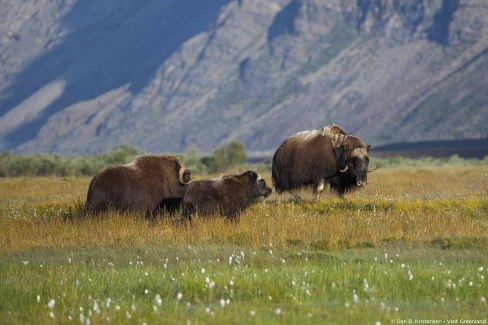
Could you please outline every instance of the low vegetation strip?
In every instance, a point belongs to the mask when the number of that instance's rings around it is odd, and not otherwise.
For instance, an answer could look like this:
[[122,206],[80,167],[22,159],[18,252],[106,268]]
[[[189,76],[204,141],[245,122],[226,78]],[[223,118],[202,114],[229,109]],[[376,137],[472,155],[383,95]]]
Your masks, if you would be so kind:
[[201,323],[205,324],[226,323],[283,323],[382,324],[390,324],[393,320],[418,318],[433,319],[485,319],[487,310],[486,299],[488,288],[485,250],[477,249],[440,251],[433,247],[390,244],[377,249],[368,249],[327,252],[296,249],[276,250],[271,248],[254,250],[231,246],[201,246],[188,245],[80,248],[74,250],[52,249],[39,249],[0,254],[0,313],[3,322],[10,323],[105,323],[123,324],[128,323]]

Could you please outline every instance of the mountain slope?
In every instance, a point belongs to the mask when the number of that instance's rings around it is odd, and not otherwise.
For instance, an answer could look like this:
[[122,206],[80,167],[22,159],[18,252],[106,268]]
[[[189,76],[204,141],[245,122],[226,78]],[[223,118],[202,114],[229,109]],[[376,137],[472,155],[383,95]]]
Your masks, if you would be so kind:
[[334,122],[374,144],[408,141],[488,137],[488,93],[488,4],[482,0],[404,1],[400,0],[382,1],[257,0],[227,1],[169,0],[138,3],[129,0],[81,1],[47,1],[15,7],[2,3],[0,30],[5,31],[0,53],[0,136],[2,148],[26,152],[49,151],[67,154],[93,153],[106,150],[120,143],[129,143],[150,151],[180,151],[195,146],[206,152],[231,140],[243,141],[250,150],[272,150],[289,134],[305,129],[315,128]]

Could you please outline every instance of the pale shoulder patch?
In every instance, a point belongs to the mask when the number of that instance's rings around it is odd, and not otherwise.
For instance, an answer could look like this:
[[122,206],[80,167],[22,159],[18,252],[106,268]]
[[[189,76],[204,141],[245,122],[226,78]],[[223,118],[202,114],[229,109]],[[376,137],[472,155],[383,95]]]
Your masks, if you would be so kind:
[[306,130],[299,132],[293,135],[293,137],[298,137],[303,138],[307,137],[310,133],[314,132],[316,130]]
[[132,162],[125,164],[123,166],[128,168],[135,169],[136,167],[136,161],[132,161]]
[[343,141],[347,134],[341,127],[335,124],[323,127],[317,130],[308,130],[302,131],[297,133],[292,136],[293,137],[301,138],[305,140],[310,140],[320,135],[325,136],[331,138],[334,143],[338,142]]
[[354,157],[364,157],[368,156],[368,153],[366,149],[364,148],[354,148],[351,153],[351,156]]
[[344,141],[344,140],[347,135],[347,134],[342,128],[335,124],[332,124],[321,129],[321,133],[325,136],[331,138],[332,141],[334,146],[337,146],[340,142]]

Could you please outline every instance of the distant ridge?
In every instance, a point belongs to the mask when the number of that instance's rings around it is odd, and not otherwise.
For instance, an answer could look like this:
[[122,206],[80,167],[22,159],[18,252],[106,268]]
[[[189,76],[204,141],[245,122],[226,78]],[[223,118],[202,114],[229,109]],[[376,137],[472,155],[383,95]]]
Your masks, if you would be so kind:
[[448,157],[454,155],[458,155],[464,158],[483,158],[488,155],[488,138],[483,139],[475,139],[453,140],[431,141],[410,142],[394,143],[376,147],[372,147],[372,155],[384,157],[397,155],[411,157],[415,158],[424,156],[439,157]]
[[[35,153],[46,152],[64,155],[87,155],[105,152],[121,144],[128,144],[149,152],[182,152],[192,148],[211,153],[217,146],[239,141],[251,152],[271,152],[288,136],[297,132],[335,123],[374,146],[425,140],[488,138],[488,2],[484,0],[390,0],[386,1],[302,0],[150,0],[142,1],[118,0],[91,1],[75,0],[41,0],[37,1],[0,1],[0,151],[8,150],[17,153]],[[446,155],[452,152],[470,156],[485,155],[485,150],[466,150],[462,144],[453,149],[441,147],[433,154],[429,148],[420,154]]]

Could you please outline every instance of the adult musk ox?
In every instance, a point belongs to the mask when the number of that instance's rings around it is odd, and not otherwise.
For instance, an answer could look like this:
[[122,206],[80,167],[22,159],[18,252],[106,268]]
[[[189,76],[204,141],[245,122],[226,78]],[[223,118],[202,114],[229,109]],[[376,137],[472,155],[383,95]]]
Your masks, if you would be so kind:
[[207,216],[217,214],[232,218],[236,216],[250,205],[256,202],[259,198],[268,196],[273,191],[258,174],[252,171],[247,171],[239,175],[225,175],[218,178],[205,180],[195,181],[188,185],[187,189],[182,202],[183,218],[191,220],[191,216],[196,213]]
[[287,138],[280,146],[274,154],[272,164],[272,180],[278,195],[288,190],[299,202],[303,201],[294,191],[305,186],[312,186],[314,194],[314,202],[317,201],[327,182],[331,190],[342,196],[348,191],[357,187],[361,187],[367,184],[367,176],[369,160],[368,153],[370,146],[357,137],[348,134],[340,127],[334,124],[317,130],[300,132]]
[[184,165],[175,157],[170,155],[145,155],[137,158],[129,164],[112,166],[102,170],[93,178],[89,186],[86,204],[86,212],[88,216],[111,209],[122,211],[128,211],[139,212],[152,215],[160,208],[171,208],[172,205],[181,203],[187,185],[191,180],[191,172],[185,169]]

